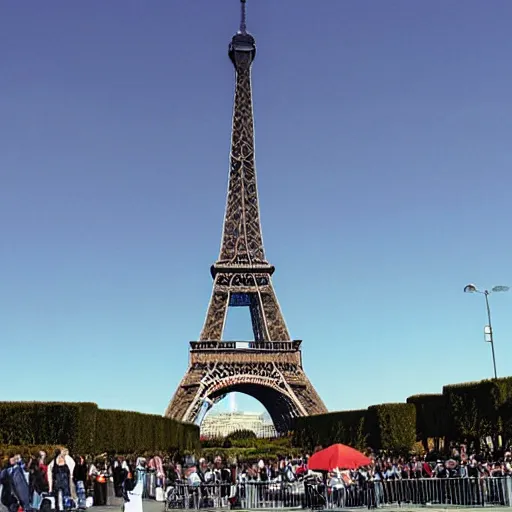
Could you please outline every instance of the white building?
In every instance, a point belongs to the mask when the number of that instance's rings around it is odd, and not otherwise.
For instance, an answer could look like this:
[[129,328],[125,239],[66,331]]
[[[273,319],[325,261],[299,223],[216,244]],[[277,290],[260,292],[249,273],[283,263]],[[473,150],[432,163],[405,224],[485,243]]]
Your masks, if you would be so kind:
[[214,438],[225,437],[236,431],[243,430],[250,430],[254,432],[257,437],[275,437],[277,434],[274,426],[262,413],[239,412],[231,412],[212,414],[207,415],[200,427],[200,436],[206,438]]

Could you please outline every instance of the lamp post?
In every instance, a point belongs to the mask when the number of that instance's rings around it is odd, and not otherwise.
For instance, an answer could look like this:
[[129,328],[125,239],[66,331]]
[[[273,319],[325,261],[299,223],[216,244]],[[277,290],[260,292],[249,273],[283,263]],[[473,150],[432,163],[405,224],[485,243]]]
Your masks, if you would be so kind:
[[506,286],[496,286],[491,289],[491,291],[485,290],[480,290],[473,284],[469,284],[464,287],[464,293],[479,293],[484,295],[486,303],[486,307],[488,320],[488,325],[484,329],[484,333],[486,341],[490,342],[491,346],[493,363],[494,371],[494,378],[497,379],[497,374],[495,354],[493,334],[491,318],[491,312],[489,302],[489,294],[497,292],[504,292],[509,291],[510,287]]

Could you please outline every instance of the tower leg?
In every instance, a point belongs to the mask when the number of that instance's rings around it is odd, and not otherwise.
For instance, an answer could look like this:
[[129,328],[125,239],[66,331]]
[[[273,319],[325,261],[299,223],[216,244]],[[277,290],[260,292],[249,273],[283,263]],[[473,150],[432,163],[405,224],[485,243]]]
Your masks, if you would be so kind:
[[208,341],[211,340],[221,340],[222,338],[229,301],[229,292],[219,289],[220,288],[217,284],[217,279],[216,279],[213,290],[212,296],[209,304],[205,321],[200,337],[200,340]]

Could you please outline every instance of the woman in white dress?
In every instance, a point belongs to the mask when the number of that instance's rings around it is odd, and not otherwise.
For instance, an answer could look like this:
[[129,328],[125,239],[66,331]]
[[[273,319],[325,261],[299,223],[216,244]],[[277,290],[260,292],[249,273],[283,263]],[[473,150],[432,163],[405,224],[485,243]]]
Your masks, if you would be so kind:
[[[144,484],[143,479],[136,476],[133,479],[130,473],[123,483],[123,493],[124,497],[123,512],[143,512],[143,506],[142,497],[144,489]],[[134,475],[138,475],[136,471]]]

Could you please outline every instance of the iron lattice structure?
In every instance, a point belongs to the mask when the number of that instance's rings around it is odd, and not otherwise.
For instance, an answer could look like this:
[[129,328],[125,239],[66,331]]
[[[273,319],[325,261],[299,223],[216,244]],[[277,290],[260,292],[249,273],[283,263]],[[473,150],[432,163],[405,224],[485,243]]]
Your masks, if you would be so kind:
[[[266,260],[261,229],[255,166],[253,109],[251,83],[251,66],[256,54],[255,39],[246,31],[245,1],[242,0],[242,14],[239,32],[233,37],[229,49],[229,56],[236,70],[236,83],[233,118],[228,192],[220,254],[210,271],[214,280],[212,295],[199,341],[191,343],[189,367],[166,411],[166,416],[192,422],[197,420],[205,400],[214,401],[229,392],[238,391],[248,394],[259,400],[267,409],[278,432],[289,430],[294,417],[327,412],[325,406],[303,371],[300,345],[302,341],[291,339],[272,284],[273,266]],[[249,342],[222,342],[228,307],[249,307],[255,341]]]

